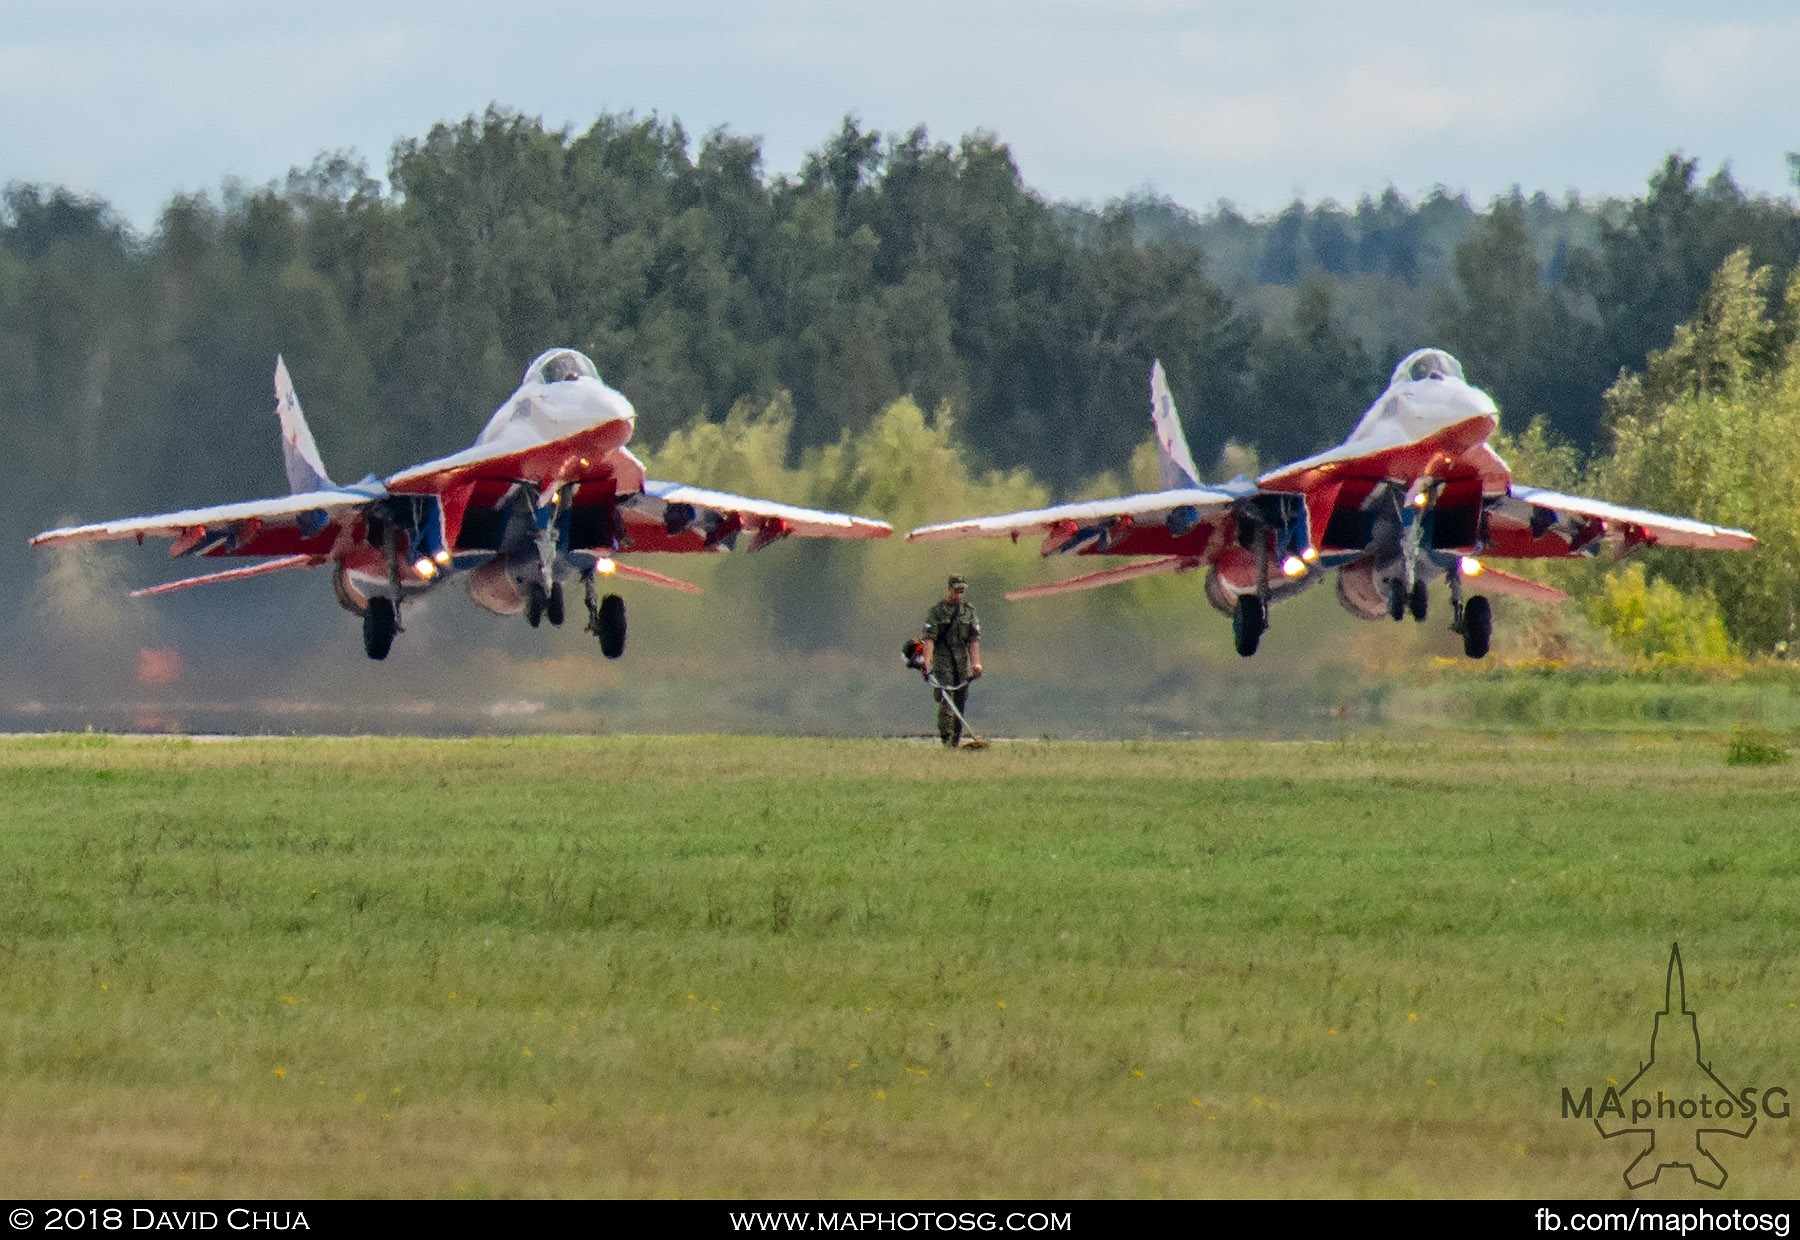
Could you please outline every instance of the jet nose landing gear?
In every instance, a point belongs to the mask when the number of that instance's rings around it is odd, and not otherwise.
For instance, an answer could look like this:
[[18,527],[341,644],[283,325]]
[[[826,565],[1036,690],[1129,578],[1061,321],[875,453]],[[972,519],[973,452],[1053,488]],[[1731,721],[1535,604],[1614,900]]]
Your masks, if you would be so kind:
[[547,591],[541,583],[533,581],[525,586],[525,616],[531,627],[537,628],[545,618],[556,628],[563,624],[565,616],[564,594],[561,582],[552,583]]

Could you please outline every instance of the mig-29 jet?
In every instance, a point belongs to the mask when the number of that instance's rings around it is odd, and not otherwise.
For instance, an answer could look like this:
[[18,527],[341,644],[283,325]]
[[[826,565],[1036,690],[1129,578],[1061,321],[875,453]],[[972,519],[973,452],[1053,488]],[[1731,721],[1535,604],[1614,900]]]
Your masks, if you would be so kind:
[[296,568],[327,567],[338,604],[361,617],[365,650],[371,659],[385,659],[399,631],[403,605],[462,574],[472,600],[495,614],[523,614],[531,625],[564,623],[566,586],[580,586],[591,631],[608,659],[622,655],[627,631],[624,600],[616,593],[600,594],[596,582],[616,577],[695,593],[698,587],[625,562],[620,557],[649,552],[717,552],[746,539],[752,552],[784,537],[882,538],[893,532],[886,522],[646,479],[643,463],[626,448],[637,417],[630,400],[602,380],[592,360],[576,350],[556,347],[531,362],[518,389],[497,409],[471,448],[387,476],[339,486],[328,477],[282,360],[277,359],[274,388],[290,495],[45,531],[30,540],[36,546],[154,537],[172,539],[171,557],[253,558],[258,561],[132,592],[136,597]]
[[1748,551],[1757,541],[1744,531],[1517,484],[1488,440],[1498,424],[1497,406],[1487,393],[1468,384],[1455,357],[1428,347],[1401,359],[1386,388],[1341,445],[1261,474],[1216,485],[1201,485],[1159,362],[1151,367],[1152,421],[1159,447],[1163,491],[930,525],[912,530],[909,542],[982,536],[1041,537],[1041,555],[1136,556],[1139,562],[1007,593],[1009,600],[1082,590],[1150,575],[1205,570],[1205,597],[1231,619],[1236,651],[1247,658],[1258,649],[1271,605],[1311,588],[1335,570],[1337,596],[1345,608],[1361,618],[1426,619],[1429,581],[1442,577],[1448,588],[1452,623],[1470,659],[1488,653],[1492,630],[1491,604],[1477,589],[1551,602],[1567,598],[1560,591],[1489,567],[1486,560],[1566,558],[1593,554],[1604,544],[1620,555],[1640,545]]

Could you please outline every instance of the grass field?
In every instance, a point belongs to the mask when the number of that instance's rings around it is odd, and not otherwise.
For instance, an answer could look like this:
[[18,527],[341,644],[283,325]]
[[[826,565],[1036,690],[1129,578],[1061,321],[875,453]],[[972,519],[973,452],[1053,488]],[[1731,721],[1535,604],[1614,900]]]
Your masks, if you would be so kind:
[[1710,1142],[1732,1178],[1716,1193],[1676,1170],[1633,1195],[1621,1175],[1643,1143],[1562,1116],[1561,1093],[1628,1079],[1648,1054],[1671,944],[1679,940],[1704,1055],[1730,1087],[1800,1091],[1800,774],[1791,763],[1728,762],[1730,734],[1324,742],[1004,743],[977,754],[903,741],[811,741],[726,737],[198,742],[65,736],[0,741],[5,827],[0,829],[0,1189],[21,1197],[917,1197],[1504,1196],[1734,1199],[1800,1196],[1800,1119],[1765,1117],[1747,1139]]

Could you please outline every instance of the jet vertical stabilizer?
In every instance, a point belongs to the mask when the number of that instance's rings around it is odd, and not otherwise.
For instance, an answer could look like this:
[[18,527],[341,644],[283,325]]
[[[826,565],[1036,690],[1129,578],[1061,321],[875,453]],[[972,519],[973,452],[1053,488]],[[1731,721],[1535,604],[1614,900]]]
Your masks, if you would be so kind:
[[1151,375],[1151,406],[1153,426],[1157,441],[1162,485],[1164,489],[1177,489],[1198,485],[1200,481],[1181,427],[1177,411],[1159,360],[1153,363]]
[[335,484],[329,479],[282,358],[278,355],[274,380],[277,402],[276,411],[280,424],[286,476],[293,494],[335,489]]

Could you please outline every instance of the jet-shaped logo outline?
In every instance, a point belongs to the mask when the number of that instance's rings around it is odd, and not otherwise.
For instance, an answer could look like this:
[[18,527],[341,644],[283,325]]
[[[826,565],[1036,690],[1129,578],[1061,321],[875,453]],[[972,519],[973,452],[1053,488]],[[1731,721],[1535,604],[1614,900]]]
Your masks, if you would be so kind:
[[[1596,1128],[1606,1140],[1634,1133],[1648,1138],[1648,1144],[1624,1171],[1626,1185],[1636,1190],[1657,1182],[1664,1168],[1686,1167],[1696,1182],[1715,1189],[1723,1188],[1729,1174],[1708,1148],[1707,1139],[1714,1134],[1744,1139],[1753,1132],[1757,1122],[1755,1112],[1713,1072],[1710,1062],[1702,1058],[1696,1014],[1688,1008],[1679,943],[1672,944],[1663,1008],[1655,1016],[1649,1060],[1641,1062],[1637,1073],[1617,1091],[1618,1098],[1651,1096],[1636,1087],[1657,1064],[1660,1048],[1664,1048],[1664,1019],[1679,1016],[1686,1019],[1687,1038],[1692,1046],[1694,1063],[1719,1092],[1714,1096],[1731,1101],[1735,1114],[1747,1116],[1748,1122],[1740,1129],[1724,1125],[1720,1118],[1662,1118],[1661,1123],[1643,1127],[1640,1120],[1608,1131],[1600,1116],[1594,1118]],[[1684,1131],[1693,1128],[1694,1156],[1668,1157],[1658,1153],[1658,1129],[1664,1125],[1679,1125]],[[1655,1095],[1659,1108],[1666,1097],[1659,1089]],[[1675,1099],[1666,1099],[1671,1105],[1678,1105]]]

